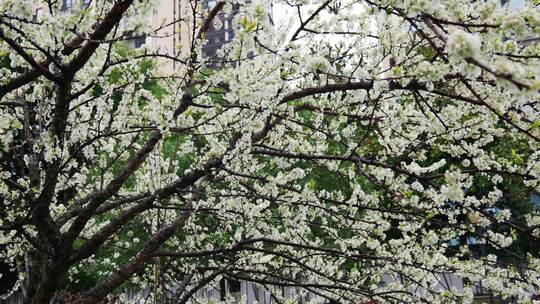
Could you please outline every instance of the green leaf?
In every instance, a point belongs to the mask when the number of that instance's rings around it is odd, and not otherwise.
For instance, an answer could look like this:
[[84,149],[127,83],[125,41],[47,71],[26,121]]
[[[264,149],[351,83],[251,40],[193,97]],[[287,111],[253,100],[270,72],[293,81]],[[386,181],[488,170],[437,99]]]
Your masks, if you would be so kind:
[[429,221],[435,217],[436,215],[436,213],[432,212],[430,214],[429,212],[426,216],[426,220]]
[[239,21],[241,26],[245,29],[247,26],[248,20],[246,16],[242,16]]
[[256,29],[257,23],[258,22],[248,20],[246,16],[243,16],[240,20],[240,24],[245,31],[250,32],[254,31]]
[[111,83],[118,83],[122,75],[122,71],[118,68],[113,68],[108,76],[108,81]]
[[258,16],[263,16],[264,13],[264,9],[262,5],[258,4],[255,8],[255,15]]
[[524,161],[520,154],[517,153],[515,149],[512,149],[511,152],[511,160],[514,164],[519,165],[523,164]]
[[257,23],[252,21],[250,21],[247,28],[245,29],[249,32],[252,32],[256,29]]

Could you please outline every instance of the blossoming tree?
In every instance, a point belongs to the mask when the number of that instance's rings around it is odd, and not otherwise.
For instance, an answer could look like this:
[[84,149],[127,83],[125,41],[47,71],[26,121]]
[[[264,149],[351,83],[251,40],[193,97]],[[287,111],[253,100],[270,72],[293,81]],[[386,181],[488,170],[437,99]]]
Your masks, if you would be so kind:
[[[182,3],[185,14],[177,24],[189,25],[191,43],[177,55],[147,48],[129,49],[124,42],[135,35],[155,35],[145,17],[155,3],[137,0],[92,0],[88,7],[62,12],[59,0],[0,0],[0,148],[0,255],[17,279],[10,290],[24,293],[27,303],[47,303],[62,290],[79,284],[83,274],[94,270],[94,279],[78,289],[77,303],[97,303],[126,284],[149,285],[162,302],[187,303],[199,289],[225,278],[255,282],[270,292],[276,300],[282,299],[281,286],[294,287],[299,296],[309,291],[324,299],[346,304],[372,300],[391,303],[418,302],[432,303],[472,301],[472,287],[480,284],[496,295],[524,302],[540,287],[539,237],[540,215],[526,203],[540,183],[540,45],[519,42],[540,33],[540,10],[534,0],[524,9],[509,13],[495,1],[446,0],[432,1],[358,0],[271,1],[281,9],[287,8],[281,21],[273,26],[264,10],[270,3],[215,2],[209,10],[198,0]],[[236,38],[225,46],[216,58],[203,58],[200,48],[220,11],[228,12],[238,6]],[[436,285],[442,273],[450,272],[464,280],[465,288],[442,289]],[[175,62],[174,72],[164,75],[158,66]],[[205,67],[217,62],[219,68],[212,71]]]

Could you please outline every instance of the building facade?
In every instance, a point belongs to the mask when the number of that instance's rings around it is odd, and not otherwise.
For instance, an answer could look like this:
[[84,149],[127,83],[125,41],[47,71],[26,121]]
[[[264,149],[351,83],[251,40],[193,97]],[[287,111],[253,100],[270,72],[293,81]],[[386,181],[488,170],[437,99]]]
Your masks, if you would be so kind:
[[[145,46],[154,51],[173,57],[178,56],[182,51],[186,51],[191,47],[193,40],[193,31],[192,24],[185,21],[185,17],[188,17],[192,12],[186,10],[185,0],[159,0],[157,5],[154,10],[150,15],[142,18],[149,18],[148,22],[154,31],[151,35],[145,36],[134,36],[126,41],[128,45],[134,48]],[[205,35],[206,41],[202,47],[202,56],[216,62],[220,60],[217,57],[217,53],[224,45],[232,40],[235,36],[234,18],[238,12],[237,8],[230,14],[220,12],[208,30]],[[89,0],[62,0],[62,9],[66,11],[82,6],[95,5],[93,1]],[[165,74],[174,71],[176,64],[174,60],[169,60],[161,58],[160,61],[160,71]],[[205,9],[210,10],[216,2],[215,0],[205,0],[203,3]]]

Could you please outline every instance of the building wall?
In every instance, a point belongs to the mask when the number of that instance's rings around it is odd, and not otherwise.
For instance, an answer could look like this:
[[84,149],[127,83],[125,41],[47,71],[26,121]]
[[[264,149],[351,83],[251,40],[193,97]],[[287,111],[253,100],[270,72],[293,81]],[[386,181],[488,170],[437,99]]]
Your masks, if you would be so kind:
[[[178,56],[183,51],[188,51],[192,45],[193,39],[192,24],[185,21],[180,21],[181,17],[187,18],[192,12],[187,10],[184,0],[159,0],[154,10],[150,16],[140,18],[147,18],[152,29],[157,31],[146,37],[134,37],[127,40],[127,44],[133,48],[137,48],[145,45],[152,51],[172,57]],[[216,57],[216,52],[235,37],[235,29],[234,18],[239,11],[234,9],[232,14],[226,14],[222,12],[216,17],[220,26],[211,25],[205,36],[207,40],[202,47],[202,55],[207,58],[213,59],[215,63],[211,65],[215,67],[219,65],[220,59]],[[79,0],[62,0],[63,10],[69,10],[81,5],[99,5],[99,1]],[[159,71],[163,74],[169,74],[174,71],[177,64],[174,60],[161,57],[158,61],[160,66]],[[207,10],[216,4],[216,0],[205,0],[203,4]],[[255,5],[256,1],[247,1]],[[269,17],[271,23],[272,18],[271,13]]]
[[[187,36],[182,34],[182,24],[178,22],[181,15],[181,11],[180,0],[160,0],[149,21],[153,29],[159,29],[152,36],[146,38],[146,45],[154,51],[174,57],[178,55],[182,46],[187,47]],[[167,74],[174,71],[176,64],[174,60],[162,58],[159,61],[161,73]]]

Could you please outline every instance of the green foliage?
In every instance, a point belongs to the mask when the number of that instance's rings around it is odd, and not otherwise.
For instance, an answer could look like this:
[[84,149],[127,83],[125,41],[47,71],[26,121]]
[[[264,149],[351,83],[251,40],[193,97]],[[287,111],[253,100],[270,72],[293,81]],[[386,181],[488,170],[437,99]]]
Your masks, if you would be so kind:
[[0,68],[10,68],[10,66],[11,62],[7,53],[1,53],[0,51]]
[[257,23],[258,22],[249,20],[246,16],[242,16],[239,20],[239,22],[241,26],[244,30],[248,32],[252,32],[256,29],[257,25]]

